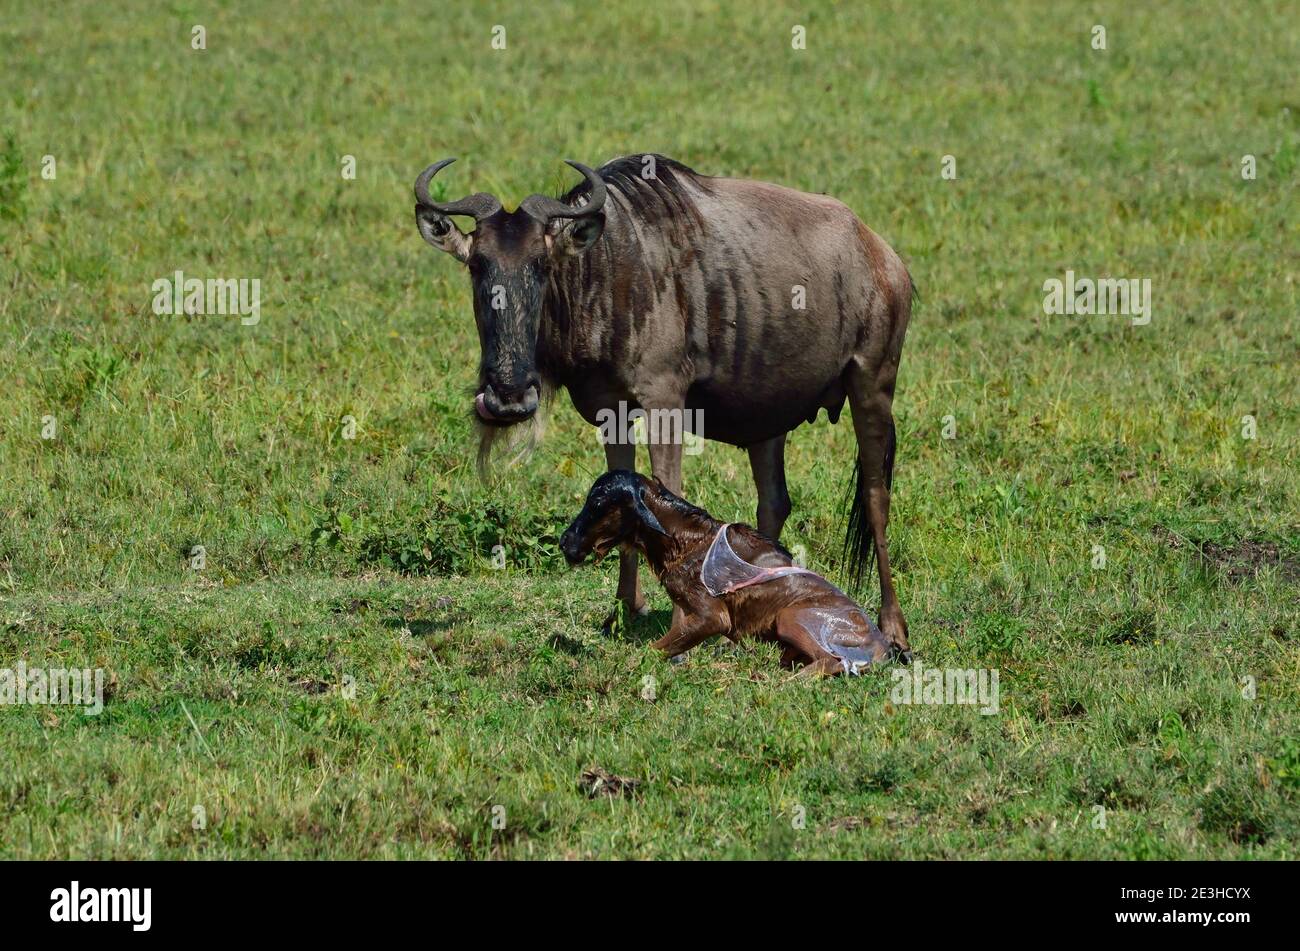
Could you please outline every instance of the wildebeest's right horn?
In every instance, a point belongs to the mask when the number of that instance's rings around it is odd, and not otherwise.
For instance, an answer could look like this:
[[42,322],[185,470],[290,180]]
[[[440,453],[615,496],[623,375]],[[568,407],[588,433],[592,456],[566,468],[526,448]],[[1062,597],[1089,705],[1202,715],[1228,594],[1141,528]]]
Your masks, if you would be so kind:
[[603,181],[595,171],[580,163],[566,159],[567,164],[583,174],[590,187],[589,203],[580,207],[575,207],[546,196],[536,194],[528,197],[520,204],[520,208],[536,218],[545,221],[558,217],[569,218],[582,218],[594,215],[601,211],[606,199],[606,188]]
[[444,215],[472,216],[476,219],[488,217],[501,209],[501,204],[493,195],[479,192],[453,202],[439,202],[432,199],[428,192],[428,185],[432,178],[444,167],[454,162],[456,158],[448,158],[428,166],[419,176],[415,182],[414,191],[417,202],[430,207]]

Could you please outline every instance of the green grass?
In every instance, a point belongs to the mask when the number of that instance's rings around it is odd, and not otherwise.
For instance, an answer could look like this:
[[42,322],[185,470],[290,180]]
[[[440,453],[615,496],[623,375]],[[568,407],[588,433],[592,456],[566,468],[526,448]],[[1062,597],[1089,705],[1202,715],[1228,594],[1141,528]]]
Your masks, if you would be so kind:
[[[1299,141],[1294,4],[1270,1],[1194,12],[1187,4],[979,5],[903,2],[751,10],[748,4],[482,5],[222,4],[43,5],[19,0],[0,28],[0,666],[103,666],[113,682],[101,717],[62,708],[0,707],[0,855],[13,857],[360,856],[533,857],[1295,857],[1300,836],[1300,415],[1294,182]],[[491,486],[475,479],[469,397],[478,356],[465,275],[416,235],[409,185],[426,163],[451,154],[450,191],[493,190],[508,204],[573,181],[561,158],[590,162],[658,150],[708,173],[752,176],[840,196],[905,256],[921,290],[896,395],[900,447],[890,545],[917,656],[928,666],[999,668],[1002,712],[890,704],[890,672],[815,684],[788,682],[771,649],[700,651],[673,667],[646,648],[667,623],[667,598],[652,587],[655,614],[610,637],[598,631],[612,597],[614,564],[564,571],[554,543],[602,463],[595,435],[559,397],[538,453]],[[794,512],[784,539],[837,579],[838,502],[850,475],[852,432],[824,421],[793,434],[788,453]],[[1065,272],[1152,279],[1153,321],[1043,315],[1042,283]],[[261,278],[263,318],[154,316],[150,283],[179,269],[192,276]],[[745,454],[711,443],[685,466],[687,496],[728,520],[753,518]],[[640,781],[628,797],[587,796],[578,784],[591,767]],[[1107,25],[1108,51],[1089,48],[1092,24]],[[808,51],[790,50],[792,25],[808,26]],[[207,27],[207,51],[189,49],[193,24]],[[489,48],[494,24],[507,27],[507,51]],[[956,156],[958,180],[940,178],[942,155]],[[340,177],[342,155],[357,156],[357,180]],[[1257,156],[1257,180],[1239,176],[1244,154]],[[188,570],[194,545],[207,549],[205,570]],[[1258,419],[1258,438],[1241,439],[1242,416]]]

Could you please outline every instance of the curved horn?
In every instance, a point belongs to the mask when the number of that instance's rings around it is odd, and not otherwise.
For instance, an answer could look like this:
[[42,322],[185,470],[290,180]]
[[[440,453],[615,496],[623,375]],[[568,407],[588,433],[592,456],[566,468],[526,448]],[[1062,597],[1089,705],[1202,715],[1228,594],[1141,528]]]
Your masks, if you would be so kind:
[[441,169],[455,161],[455,158],[448,158],[428,166],[418,177],[413,188],[418,203],[432,208],[444,215],[472,216],[477,220],[487,217],[502,209],[500,202],[491,194],[479,192],[453,202],[439,202],[432,199],[428,192],[428,184]]
[[520,204],[520,208],[532,216],[545,222],[557,217],[570,218],[583,218],[592,216],[601,211],[606,199],[606,186],[597,173],[583,164],[570,160],[565,160],[567,164],[582,174],[591,188],[588,203],[580,207],[574,207],[552,198],[537,194],[528,197]]

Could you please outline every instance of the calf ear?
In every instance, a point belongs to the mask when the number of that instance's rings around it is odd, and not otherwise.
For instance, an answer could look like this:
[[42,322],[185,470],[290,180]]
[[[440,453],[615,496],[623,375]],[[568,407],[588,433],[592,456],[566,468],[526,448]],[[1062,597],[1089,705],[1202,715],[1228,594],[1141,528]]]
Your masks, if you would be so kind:
[[553,234],[548,230],[546,237],[547,246],[553,255],[576,256],[588,251],[600,237],[605,225],[605,217],[603,213],[587,218],[574,219],[566,222]]
[[668,534],[652,511],[645,504],[642,492],[638,490],[634,495],[634,508],[642,524],[663,535]]
[[463,263],[468,259],[473,238],[464,234],[451,219],[426,205],[416,204],[415,211],[417,226],[422,237],[431,245],[450,254]]

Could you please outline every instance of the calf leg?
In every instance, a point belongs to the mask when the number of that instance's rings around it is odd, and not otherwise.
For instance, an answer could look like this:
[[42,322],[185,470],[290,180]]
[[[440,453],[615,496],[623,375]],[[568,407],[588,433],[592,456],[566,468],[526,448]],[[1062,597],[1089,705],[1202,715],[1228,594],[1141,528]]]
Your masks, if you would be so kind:
[[778,614],[776,622],[776,635],[783,648],[781,662],[784,667],[795,667],[802,663],[806,665],[797,676],[830,676],[843,673],[843,665],[840,659],[820,645],[807,629],[796,618],[796,611],[786,609]]
[[651,645],[671,657],[684,653],[712,636],[729,634],[731,628],[729,616],[715,605],[701,604],[698,609],[683,610],[675,605],[673,622],[667,634]]
[[784,446],[788,434],[781,435],[747,448],[758,497],[757,518],[758,530],[775,541],[779,541],[782,528],[792,508],[786,485],[784,462]]

